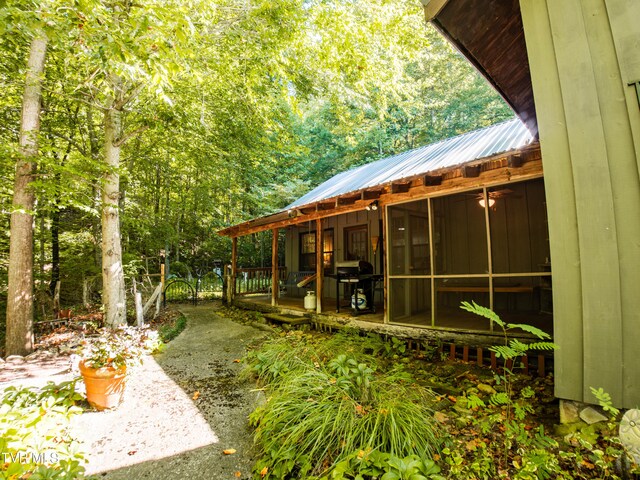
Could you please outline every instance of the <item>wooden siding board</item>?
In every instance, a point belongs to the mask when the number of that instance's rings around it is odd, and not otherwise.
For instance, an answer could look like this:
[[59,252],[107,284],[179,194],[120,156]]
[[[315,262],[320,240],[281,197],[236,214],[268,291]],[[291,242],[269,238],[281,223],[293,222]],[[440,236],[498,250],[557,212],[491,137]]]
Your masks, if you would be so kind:
[[[604,0],[585,0],[585,22],[590,32],[590,45],[603,120],[610,174],[616,192],[613,198],[618,244],[621,285],[622,351],[623,383],[622,405],[628,408],[636,407],[640,396],[640,384],[637,372],[637,347],[640,343],[640,297],[637,292],[640,281],[640,199],[640,179],[637,174],[638,157],[635,148],[631,122],[625,95],[626,82],[619,60]],[[640,19],[640,8],[635,8],[638,14]],[[640,36],[636,25],[636,38]]]
[[635,86],[628,85],[628,83],[640,80],[640,35],[637,27],[640,16],[640,3],[636,0],[605,0],[606,7],[614,41],[618,63],[622,76],[625,98],[633,137],[637,168],[640,174],[640,107]]
[[573,192],[572,161],[569,149],[563,103],[546,3],[540,0],[520,0],[534,94],[538,110],[543,114],[538,118],[548,209],[550,245],[554,276],[554,341],[561,346],[554,354],[555,382],[555,396],[566,399],[583,400],[583,377],[582,310],[576,210]]
[[[640,36],[637,25],[640,17],[640,3],[635,0],[605,0],[618,60],[623,81],[628,82],[640,79]],[[640,386],[639,370],[632,368],[637,362],[636,348],[640,343],[640,331],[637,318],[629,319],[627,312],[633,311],[637,313],[639,309],[633,306],[629,300],[629,291],[637,290],[638,280],[633,280],[627,277],[631,272],[627,269],[627,260],[623,264],[624,283],[623,281],[623,310],[625,321],[623,328],[624,348],[624,362],[625,366],[624,379],[624,394],[625,406],[634,408],[638,406],[640,394],[638,390]],[[640,108],[634,86],[623,85],[633,139],[637,170],[640,172]],[[639,274],[640,270],[636,260],[635,267],[635,274]],[[638,246],[638,236],[631,243]],[[639,218],[628,213],[627,218]],[[636,294],[631,293],[631,299],[637,298]],[[628,264],[633,266],[633,261]]]
[[580,0],[566,0],[562,2],[548,2],[548,7],[563,99],[573,170],[580,254],[582,283],[584,362],[584,398],[592,403],[596,400],[590,392],[590,387],[602,387],[610,393],[616,404],[622,401],[622,325],[620,301],[620,285],[619,258],[613,202],[613,189],[611,180],[596,79],[588,38],[595,33],[588,31],[584,19],[584,2]]

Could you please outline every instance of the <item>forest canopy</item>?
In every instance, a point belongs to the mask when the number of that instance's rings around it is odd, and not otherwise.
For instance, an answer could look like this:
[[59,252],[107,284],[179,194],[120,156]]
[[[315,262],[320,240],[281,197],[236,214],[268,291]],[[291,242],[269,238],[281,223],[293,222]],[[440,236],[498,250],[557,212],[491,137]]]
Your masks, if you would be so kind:
[[[124,274],[157,273],[161,249],[168,255],[176,271],[211,266],[212,259],[229,260],[230,242],[214,233],[228,225],[276,211],[321,182],[346,169],[509,118],[514,115],[496,93],[425,20],[418,0],[295,0],[147,1],[133,4],[127,0],[6,1],[0,9],[0,151],[2,223],[0,262],[2,293],[6,295],[11,213],[16,165],[22,154],[19,147],[21,113],[30,48],[37,37],[47,40],[36,156],[30,189],[34,192],[34,281],[38,316],[56,281],[61,279],[64,304],[80,303],[83,283],[90,278],[100,284],[103,193],[113,175],[119,176],[117,202]],[[246,266],[261,264],[260,238],[244,243],[239,261]],[[118,164],[109,164],[105,144],[111,121],[117,122]]]

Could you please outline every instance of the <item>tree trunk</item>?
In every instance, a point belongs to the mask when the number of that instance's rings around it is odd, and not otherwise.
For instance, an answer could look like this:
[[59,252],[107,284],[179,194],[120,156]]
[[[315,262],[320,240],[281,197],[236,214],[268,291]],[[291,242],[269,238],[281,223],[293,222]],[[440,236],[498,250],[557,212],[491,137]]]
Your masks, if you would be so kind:
[[[60,280],[60,259],[59,236],[60,219],[61,215],[59,204],[59,195],[57,192],[54,199],[54,205],[52,206],[51,219],[51,278],[49,288],[51,295],[53,295],[57,282]],[[59,189],[60,181],[60,175],[56,173],[55,178],[57,183],[56,188]]]
[[41,91],[47,45],[47,37],[42,33],[34,39],[31,44],[26,76],[26,81],[23,100],[20,134],[20,156],[16,165],[12,211],[10,223],[10,253],[9,257],[6,323],[6,355],[25,355],[33,350],[33,210],[35,202],[35,195],[29,187],[34,169],[34,159],[38,152],[37,136],[40,126]]
[[119,141],[121,134],[121,111],[117,102],[113,101],[110,108],[105,111],[104,125],[105,133],[105,157],[106,169],[103,175],[102,196],[102,261],[103,293],[102,297],[105,314],[104,324],[112,328],[126,324],[126,305],[119,218],[119,168],[121,147]]

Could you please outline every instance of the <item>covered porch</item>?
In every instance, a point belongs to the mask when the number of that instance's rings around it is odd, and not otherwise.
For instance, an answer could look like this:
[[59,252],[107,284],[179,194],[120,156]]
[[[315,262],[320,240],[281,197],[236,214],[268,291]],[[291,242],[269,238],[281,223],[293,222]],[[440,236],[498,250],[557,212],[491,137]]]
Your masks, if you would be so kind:
[[[301,313],[312,309],[315,317],[341,321],[352,318],[372,324],[463,333],[492,334],[495,326],[458,308],[462,301],[471,301],[492,308],[507,322],[531,324],[553,334],[551,266],[543,175],[539,148],[518,121],[504,123],[357,168],[329,180],[279,213],[227,228],[220,233],[233,238],[232,260],[228,275],[232,280],[227,299]],[[237,238],[266,230],[272,231],[272,267],[264,270],[259,289],[243,289],[249,273],[237,267]],[[360,273],[352,283],[340,278],[345,265],[360,265]],[[354,309],[354,294],[366,297],[364,308]]]

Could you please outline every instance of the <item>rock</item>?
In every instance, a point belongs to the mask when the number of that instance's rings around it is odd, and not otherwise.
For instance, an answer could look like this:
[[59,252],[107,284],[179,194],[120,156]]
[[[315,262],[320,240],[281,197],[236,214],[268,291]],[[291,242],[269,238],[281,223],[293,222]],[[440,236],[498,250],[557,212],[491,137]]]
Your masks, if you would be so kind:
[[25,360],[23,356],[19,355],[11,355],[5,358],[6,362],[13,364],[20,364],[25,363]]
[[59,354],[62,355],[68,355],[74,353],[76,353],[77,349],[77,347],[71,347],[67,345],[60,345],[59,350]]
[[267,404],[267,398],[263,390],[257,390],[253,399],[252,405],[254,409],[261,407]]
[[606,421],[609,419],[603,415],[595,409],[591,407],[587,407],[581,411],[579,415],[582,420],[586,423],[590,425],[600,422]]
[[487,395],[493,395],[497,393],[495,389],[489,385],[481,383],[477,384],[477,389],[481,392]]
[[574,423],[580,421],[579,411],[579,407],[577,403],[572,401],[566,400],[560,400],[559,410],[560,416],[560,424],[567,424]]
[[54,357],[56,355],[52,352],[47,350],[39,350],[30,354],[25,357],[25,360],[29,362],[47,359]]
[[0,359],[0,365],[4,364],[5,362],[5,360],[1,358]]

